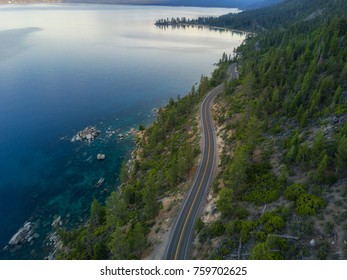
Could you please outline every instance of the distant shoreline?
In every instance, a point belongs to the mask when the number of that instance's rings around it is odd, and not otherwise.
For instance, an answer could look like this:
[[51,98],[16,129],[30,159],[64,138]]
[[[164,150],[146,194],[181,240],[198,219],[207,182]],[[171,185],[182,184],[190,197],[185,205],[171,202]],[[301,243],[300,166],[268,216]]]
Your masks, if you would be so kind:
[[14,0],[16,1],[8,0],[0,0],[0,5],[13,5],[24,4],[22,5],[29,4],[51,4],[64,3],[64,2],[57,0],[49,1],[51,0],[43,0],[39,1],[31,0]]
[[192,7],[196,8],[217,9],[241,9],[237,7],[217,6],[209,6],[187,5],[179,5],[160,3],[148,3],[150,4],[142,3],[118,3],[110,1],[92,2],[94,1],[75,1],[53,0],[0,0],[0,5],[15,5],[22,4],[20,5],[33,4],[82,4],[109,5],[116,5],[139,6],[151,6],[174,7]]

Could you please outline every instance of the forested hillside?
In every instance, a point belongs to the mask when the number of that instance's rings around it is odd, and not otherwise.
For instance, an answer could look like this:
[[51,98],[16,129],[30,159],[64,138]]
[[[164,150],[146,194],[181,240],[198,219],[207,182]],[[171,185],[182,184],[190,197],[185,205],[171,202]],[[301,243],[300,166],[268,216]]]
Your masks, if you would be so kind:
[[[268,11],[262,10],[264,17],[256,23],[262,26],[264,31],[249,37],[237,51],[236,60],[239,64],[240,78],[232,81],[226,86],[225,93],[217,99],[214,112],[223,148],[220,165],[220,174],[210,194],[216,198],[210,214],[207,210],[196,225],[197,238],[194,258],[231,259],[343,259],[347,258],[347,103],[347,36],[346,1],[300,1],[292,0]],[[256,10],[239,16],[243,23],[252,28],[252,18]],[[233,27],[231,19],[227,26]]]
[[254,31],[258,32],[262,31],[286,28],[289,24],[313,19],[316,17],[324,18],[326,16],[328,17],[333,14],[336,15],[346,15],[347,7],[347,1],[343,0],[332,0],[328,1],[320,0],[286,0],[278,4],[264,8],[246,11],[238,14],[229,14],[218,17],[201,17],[191,20],[184,20],[179,22],[168,20],[158,21],[159,25],[193,24],[205,25],[235,29],[246,31]]

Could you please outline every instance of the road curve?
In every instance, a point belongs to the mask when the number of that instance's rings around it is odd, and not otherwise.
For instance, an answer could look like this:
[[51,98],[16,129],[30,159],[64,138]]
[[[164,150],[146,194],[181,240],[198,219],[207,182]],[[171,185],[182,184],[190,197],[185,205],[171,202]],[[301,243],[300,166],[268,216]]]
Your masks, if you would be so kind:
[[[209,92],[204,99],[200,107],[200,115],[202,127],[203,146],[202,153],[202,158],[192,186],[189,193],[186,198],[177,219],[169,240],[165,255],[165,259],[170,260],[183,260],[188,258],[190,246],[193,239],[194,227],[196,219],[199,213],[200,208],[214,176],[216,156],[216,140],[211,111],[211,107],[215,96],[222,92],[224,88],[224,84],[220,84]],[[229,74],[229,78],[237,78],[236,64],[232,64],[228,70]]]

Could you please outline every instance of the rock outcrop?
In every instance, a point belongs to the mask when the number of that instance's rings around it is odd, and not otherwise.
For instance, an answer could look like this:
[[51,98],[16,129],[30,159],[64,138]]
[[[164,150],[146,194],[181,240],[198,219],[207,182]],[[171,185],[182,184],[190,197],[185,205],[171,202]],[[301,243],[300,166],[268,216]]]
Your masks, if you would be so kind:
[[14,245],[18,245],[30,239],[30,241],[34,238],[36,237],[32,235],[34,234],[33,224],[30,222],[26,222],[23,227],[20,228],[12,237],[9,242],[9,245],[16,246]]
[[71,140],[71,142],[80,141],[88,141],[89,143],[95,140],[95,139],[100,133],[100,131],[95,128],[97,127],[87,127],[81,131],[78,132]]

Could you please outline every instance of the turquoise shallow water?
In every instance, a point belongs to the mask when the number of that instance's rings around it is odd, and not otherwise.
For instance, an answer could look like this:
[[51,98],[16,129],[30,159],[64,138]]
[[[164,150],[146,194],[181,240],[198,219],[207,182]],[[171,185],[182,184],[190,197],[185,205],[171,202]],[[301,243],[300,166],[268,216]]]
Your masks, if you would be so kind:
[[[57,215],[62,217],[63,226],[70,228],[83,224],[88,217],[90,203],[95,196],[100,202],[119,185],[118,174],[122,160],[129,158],[129,151],[135,147],[131,135],[119,141],[117,134],[126,132],[142,123],[149,124],[154,120],[152,109],[165,104],[170,97],[182,96],[199,80],[201,74],[209,74],[213,69],[213,65],[225,50],[228,54],[243,41],[244,35],[193,28],[183,29],[158,29],[153,24],[156,19],[177,16],[195,17],[202,15],[221,15],[231,10],[222,9],[81,5],[30,5],[26,6],[0,6],[0,122],[1,126],[0,149],[0,246],[4,247],[15,232],[28,220],[36,223],[36,231],[40,236],[30,244],[26,243],[15,251],[1,252],[0,259],[42,259],[49,253],[47,234],[52,230],[51,223]],[[70,138],[88,125],[94,125],[102,133],[93,143],[77,142],[71,143]],[[106,153],[106,160],[101,162],[95,159],[98,153]],[[100,178],[105,178],[104,184],[98,188],[94,186]],[[112,137],[108,137],[107,131],[117,131]]]

